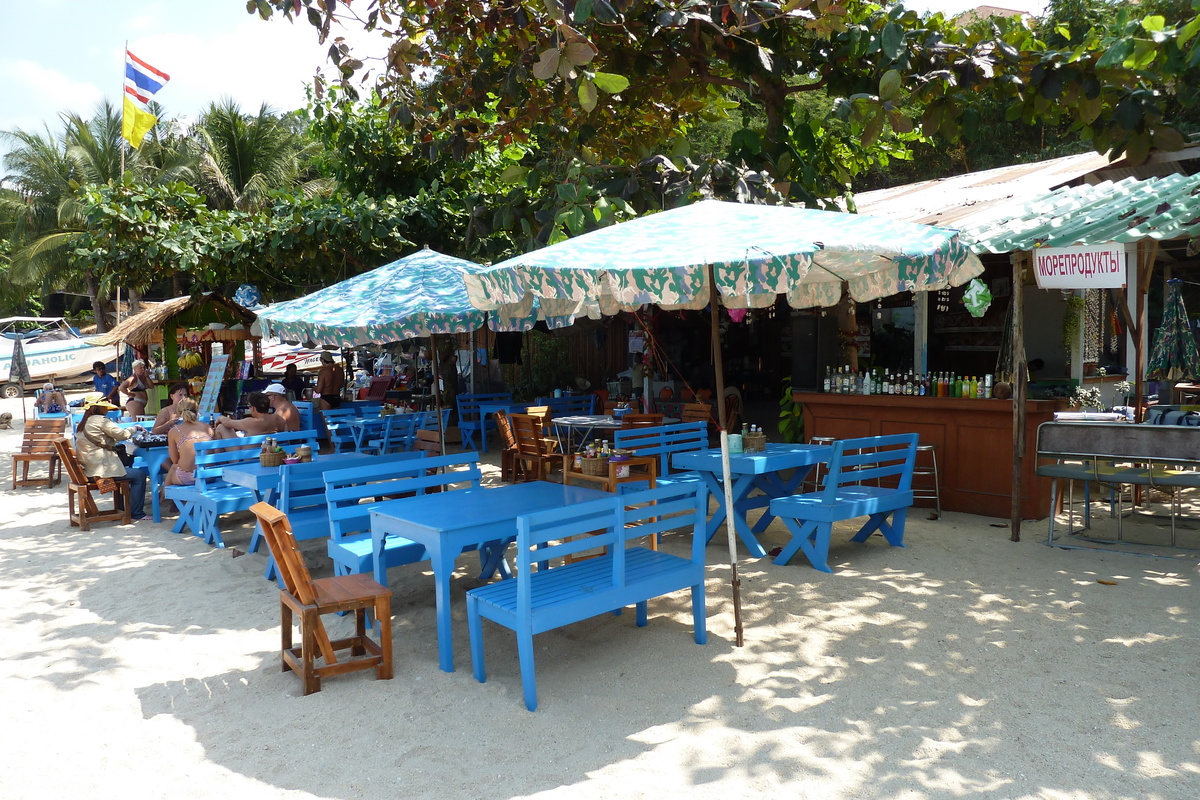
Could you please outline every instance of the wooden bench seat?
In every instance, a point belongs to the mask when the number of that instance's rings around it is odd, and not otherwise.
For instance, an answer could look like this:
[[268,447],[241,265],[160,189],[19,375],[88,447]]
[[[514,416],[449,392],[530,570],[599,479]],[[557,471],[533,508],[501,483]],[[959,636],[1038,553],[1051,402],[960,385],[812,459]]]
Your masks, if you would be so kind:
[[770,513],[782,520],[792,536],[773,563],[787,564],[797,552],[802,550],[814,568],[824,572],[832,572],[827,563],[833,523],[865,516],[869,517],[850,540],[862,543],[878,529],[890,544],[902,548],[907,511],[914,501],[911,486],[918,433],[868,437],[835,441],[823,489],[818,491],[774,499],[770,504]]
[[[701,484],[648,490],[522,516],[517,518],[517,578],[469,590],[466,599],[474,675],[481,683],[486,681],[482,619],[489,619],[514,631],[517,637],[520,668],[526,706],[531,712],[537,709],[533,635],[635,604],[637,626],[648,624],[647,600],[683,589],[691,591],[695,643],[706,643],[706,621],[704,588],[706,492]],[[689,558],[630,545],[632,540],[676,529],[690,530],[692,538]],[[599,545],[607,547],[607,554],[588,560],[558,565],[557,560]]]

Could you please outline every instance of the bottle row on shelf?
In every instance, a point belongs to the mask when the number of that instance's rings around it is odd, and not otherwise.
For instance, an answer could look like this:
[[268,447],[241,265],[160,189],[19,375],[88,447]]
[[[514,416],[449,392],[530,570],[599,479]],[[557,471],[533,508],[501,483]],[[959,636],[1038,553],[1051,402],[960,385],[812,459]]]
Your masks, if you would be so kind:
[[980,399],[992,398],[993,377],[990,373],[980,376],[966,376],[947,371],[930,373],[890,372],[879,369],[861,372],[849,366],[836,368],[827,367],[822,387],[824,392],[844,394],[916,396]]

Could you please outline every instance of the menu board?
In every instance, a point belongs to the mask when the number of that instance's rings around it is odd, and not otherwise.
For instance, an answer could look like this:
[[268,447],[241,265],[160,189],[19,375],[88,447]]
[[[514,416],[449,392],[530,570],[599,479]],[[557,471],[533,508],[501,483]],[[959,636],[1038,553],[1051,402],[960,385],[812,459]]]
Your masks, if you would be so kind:
[[230,358],[229,354],[223,353],[212,357],[208,373],[201,396],[198,402],[201,419],[216,412],[217,403],[224,375]]

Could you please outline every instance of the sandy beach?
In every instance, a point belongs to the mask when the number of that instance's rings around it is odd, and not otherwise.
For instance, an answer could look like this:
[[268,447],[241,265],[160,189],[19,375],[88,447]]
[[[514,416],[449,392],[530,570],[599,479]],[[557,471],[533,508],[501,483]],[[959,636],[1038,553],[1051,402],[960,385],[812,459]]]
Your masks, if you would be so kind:
[[[100,524],[88,533],[67,526],[65,488],[8,490],[22,425],[17,401],[2,401],[17,419],[13,430],[0,430],[4,497],[0,523],[0,700],[7,724],[0,728],[0,798],[663,798],[1039,798],[1045,800],[1191,800],[1200,795],[1200,653],[1196,621],[1198,552],[1171,559],[1047,547],[1045,522],[1027,523],[1017,544],[998,520],[950,512],[935,522],[923,511],[912,512],[903,549],[873,537],[861,546],[835,534],[828,575],[812,569],[802,557],[788,567],[741,555],[746,644],[735,648],[726,548],[715,540],[708,552],[708,645],[694,644],[685,592],[650,602],[650,626],[638,629],[631,614],[603,616],[537,637],[539,711],[525,711],[512,632],[486,626],[489,681],[479,685],[471,675],[463,591],[475,585],[475,555],[462,556],[454,587],[456,673],[438,670],[432,580],[423,564],[392,570],[395,679],[382,682],[366,671],[326,680],[320,693],[303,698],[298,678],[280,670],[277,588],[263,578],[265,552],[247,553],[252,527],[248,514],[233,517],[221,551],[164,523]],[[322,541],[304,548],[315,575],[331,574]],[[763,537],[768,546],[784,544],[786,533],[778,522]],[[1097,535],[1110,535],[1108,514],[1093,514]],[[683,539],[669,536],[665,548],[683,548]],[[486,474],[497,481],[494,451]]]

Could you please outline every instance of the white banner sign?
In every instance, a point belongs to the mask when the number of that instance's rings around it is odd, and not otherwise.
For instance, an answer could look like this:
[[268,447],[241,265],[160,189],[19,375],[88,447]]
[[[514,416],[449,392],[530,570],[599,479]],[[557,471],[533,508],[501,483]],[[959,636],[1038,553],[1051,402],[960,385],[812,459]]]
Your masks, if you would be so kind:
[[1119,288],[1126,285],[1126,265],[1124,244],[1110,242],[1098,245],[1066,247],[1044,247],[1033,251],[1035,273],[1038,286],[1044,289],[1074,289]]

